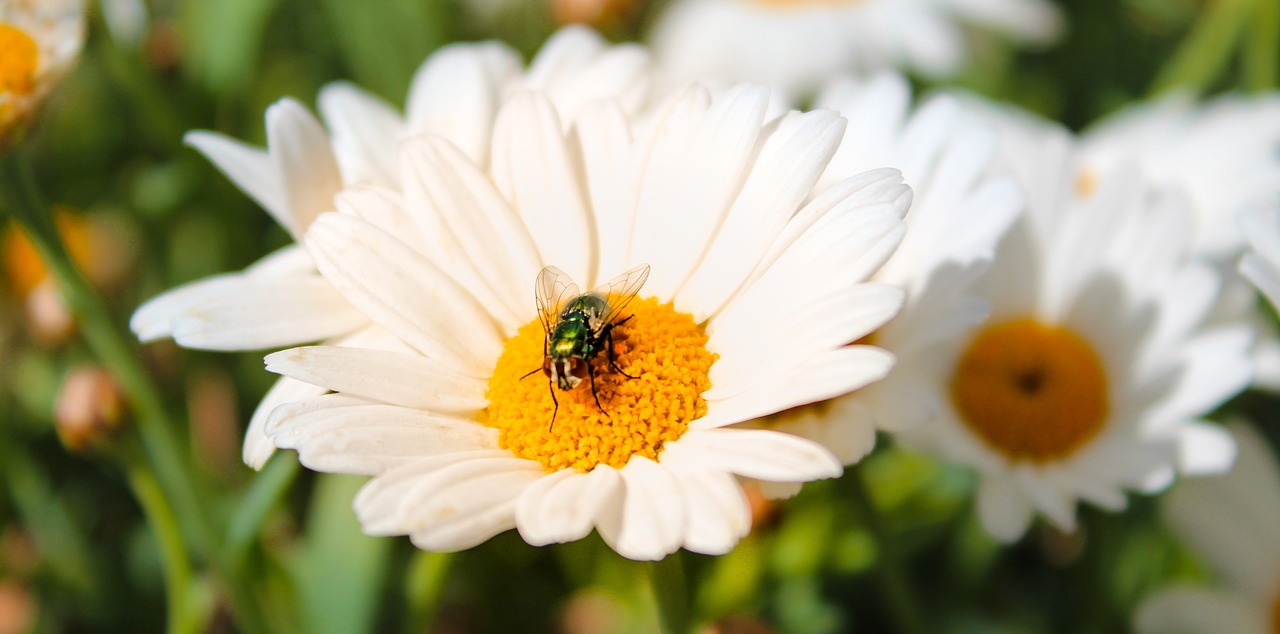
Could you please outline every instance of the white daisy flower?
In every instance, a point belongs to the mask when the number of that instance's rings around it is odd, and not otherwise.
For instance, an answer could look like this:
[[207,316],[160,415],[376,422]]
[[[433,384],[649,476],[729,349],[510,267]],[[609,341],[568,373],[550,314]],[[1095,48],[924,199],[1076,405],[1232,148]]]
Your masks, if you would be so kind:
[[71,68],[83,44],[85,27],[84,10],[80,0],[6,0],[0,4],[0,146],[4,145],[12,130],[28,117],[54,84]]
[[1195,221],[1191,250],[1210,259],[1224,277],[1224,287],[1210,319],[1221,322],[1249,320],[1261,333],[1252,352],[1256,386],[1280,391],[1280,342],[1267,316],[1257,310],[1256,295],[1250,285],[1235,273],[1235,265],[1246,246],[1238,216],[1251,210],[1280,203],[1280,92],[1254,96],[1228,95],[1201,104],[1190,95],[1176,95],[1129,107],[1089,127],[1082,136],[1076,188],[1083,194],[1092,190],[1097,176],[1125,163],[1135,165],[1145,179],[1161,187],[1177,187],[1188,194]]
[[940,420],[909,436],[920,449],[975,468],[981,475],[976,505],[985,528],[1001,541],[1018,539],[1037,512],[1063,530],[1073,530],[1078,499],[1115,511],[1126,506],[1125,490],[1160,491],[1176,474],[1216,473],[1230,466],[1235,450],[1228,434],[1198,418],[1246,386],[1250,378],[1246,354],[1254,332],[1243,324],[1205,325],[1221,283],[1214,269],[1188,258],[1193,219],[1184,199],[1174,193],[1148,188],[1131,168],[1100,174],[1091,196],[1076,195],[1076,144],[1066,131],[1027,120],[1005,123],[1001,144],[1001,165],[1015,173],[1027,194],[1027,213],[1001,242],[995,260],[976,288],[991,301],[991,318],[981,327],[934,351],[948,397]]
[[828,79],[850,71],[869,71],[898,67],[941,78],[958,72],[968,54],[963,24],[983,25],[1028,43],[1044,43],[1055,39],[1061,29],[1061,18],[1054,4],[1041,0],[865,0],[854,2],[782,2],[775,0],[679,0],[660,15],[651,40],[662,67],[677,82],[712,76],[769,83],[794,96],[802,96]]
[[[608,101],[589,108],[565,131],[558,108],[541,92],[519,93],[505,104],[495,123],[490,164],[482,167],[439,136],[424,135],[402,143],[403,196],[373,187],[345,194],[346,213],[321,214],[305,238],[320,271],[349,302],[408,345],[405,353],[311,346],[269,355],[268,369],[337,392],[277,409],[267,426],[277,447],[297,449],[301,462],[317,470],[375,476],[354,502],[367,534],[408,535],[422,549],[466,549],[514,526],[531,545],[577,540],[595,528],[618,553],[634,559],[658,559],[681,547],[701,553],[726,553],[749,529],[749,506],[735,476],[784,483],[838,476],[841,463],[817,443],[775,431],[732,427],[781,410],[840,395],[884,376],[893,356],[874,346],[848,345],[883,325],[902,305],[901,289],[865,282],[901,240],[911,193],[894,169],[856,175],[809,197],[844,133],[845,119],[826,109],[767,118],[768,89],[744,84],[715,96],[697,85],[674,95],[641,122]],[[640,265],[650,267],[637,299],[590,330],[604,340],[603,325],[613,324],[612,339],[570,366],[578,386],[564,389],[549,377],[563,368],[547,362],[548,343],[532,286],[549,263],[588,290]],[[365,220],[372,216],[404,219],[392,234]],[[550,299],[547,321],[555,322],[567,304]],[[542,297],[574,296],[575,289]]]
[[822,182],[835,182],[878,165],[899,168],[914,192],[914,203],[905,220],[910,228],[900,248],[871,279],[906,290],[905,306],[895,318],[867,339],[894,354],[898,361],[885,379],[847,396],[776,415],[768,421],[771,428],[818,440],[848,464],[858,460],[874,448],[876,430],[896,431],[925,423],[943,409],[930,348],[960,335],[987,316],[986,302],[970,289],[994,254],[996,244],[1018,214],[1022,198],[1012,177],[992,178],[987,169],[995,150],[995,134],[964,115],[954,97],[933,97],[912,111],[910,85],[901,75],[885,74],[863,82],[844,80],[831,83],[820,96],[816,104],[841,112],[851,122]]
[[1222,259],[1235,260],[1246,244],[1235,216],[1258,201],[1280,195],[1280,92],[1257,96],[1229,95],[1201,104],[1189,95],[1176,95],[1129,107],[1090,126],[1080,138],[1079,187],[1087,190],[1098,173],[1105,173],[1125,163],[1135,164],[1145,179],[1159,187],[1178,186],[1190,196],[1196,223],[1191,245],[1194,252]]
[[1218,574],[1225,583],[1221,589],[1182,585],[1161,590],[1144,601],[1136,613],[1135,629],[1142,634],[1186,634],[1228,632],[1235,634],[1272,634],[1280,630],[1280,542],[1275,537],[1280,534],[1280,466],[1265,439],[1247,425],[1232,426],[1239,445],[1239,458],[1228,474],[1181,483],[1169,493],[1164,502],[1164,519]]
[[[401,140],[423,133],[444,137],[478,165],[488,165],[493,123],[501,98],[514,91],[529,88],[542,90],[556,104],[567,126],[581,109],[603,98],[615,98],[625,111],[643,105],[648,88],[648,54],[636,46],[609,47],[591,30],[571,26],[555,34],[524,72],[517,53],[499,42],[448,45],[429,57],[414,77],[404,117],[383,101],[345,82],[324,87],[318,102],[329,131],[296,101],[284,98],[266,111],[268,147],[265,151],[212,132],[191,132],[186,138],[296,238],[301,237],[319,213],[335,209],[335,195],[345,186],[373,185],[395,192],[400,188],[396,151]],[[227,274],[193,282],[160,295],[137,309],[130,324],[143,342],[170,337],[184,347],[214,350],[241,350],[278,348],[314,341],[342,341],[357,345],[386,345],[387,337],[318,275],[310,257],[300,245],[291,245],[238,273]],[[244,447],[244,461],[259,469],[275,450],[261,430],[268,414],[280,404],[322,394],[323,389],[284,378],[269,391],[252,418]]]

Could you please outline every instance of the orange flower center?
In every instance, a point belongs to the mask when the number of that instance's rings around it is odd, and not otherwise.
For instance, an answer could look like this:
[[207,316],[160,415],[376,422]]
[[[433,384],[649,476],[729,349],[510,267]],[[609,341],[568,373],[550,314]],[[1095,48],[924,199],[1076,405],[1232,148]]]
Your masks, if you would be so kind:
[[487,388],[488,407],[482,415],[482,423],[499,430],[500,445],[520,457],[540,462],[549,472],[570,468],[586,472],[602,464],[621,469],[635,454],[656,460],[664,443],[680,438],[692,421],[705,415],[707,407],[701,394],[711,387],[708,372],[717,356],[706,349],[707,336],[691,316],[651,298],[632,302],[625,313],[631,317],[613,329],[615,363],[622,372],[611,367],[604,346],[588,360],[594,375],[594,394],[589,376],[570,390],[561,390],[542,372],[546,335],[539,319],[527,324],[507,342]]
[[1021,319],[988,326],[976,336],[961,358],[951,382],[951,396],[963,422],[990,446],[1011,459],[1043,463],[1068,456],[1097,434],[1105,422],[1108,411],[1107,382],[1102,364],[1090,345],[1071,331],[1061,327],[1044,325],[1032,319]]
[[31,93],[35,87],[35,76],[38,59],[38,47],[34,40],[25,32],[11,25],[0,23],[0,93],[12,93],[23,95]]

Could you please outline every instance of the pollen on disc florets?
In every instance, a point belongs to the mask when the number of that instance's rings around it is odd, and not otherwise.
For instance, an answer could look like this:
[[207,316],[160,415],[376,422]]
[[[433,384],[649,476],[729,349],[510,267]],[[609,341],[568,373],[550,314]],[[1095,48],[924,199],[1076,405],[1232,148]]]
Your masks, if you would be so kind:
[[[524,326],[506,344],[485,393],[490,404],[481,417],[483,423],[499,430],[500,445],[520,457],[540,462],[549,472],[571,468],[586,472],[602,464],[621,469],[635,454],[656,460],[664,444],[682,437],[690,422],[706,414],[706,402],[700,395],[710,387],[708,372],[717,356],[706,349],[707,336],[692,317],[652,298],[634,301],[623,314],[632,316],[614,329],[614,348],[617,365],[633,380],[610,368],[606,351],[601,351],[592,361],[602,414],[593,397],[589,379],[567,392],[551,386],[542,371],[545,333],[538,319]],[[560,404],[552,426],[554,405],[550,389]]]
[[1019,319],[987,326],[975,337],[962,356],[951,381],[951,396],[962,422],[991,447],[1011,459],[1042,463],[1068,456],[1096,435],[1106,422],[1109,406],[1108,385],[1102,363],[1090,345],[1069,329],[1042,324],[1033,319]]

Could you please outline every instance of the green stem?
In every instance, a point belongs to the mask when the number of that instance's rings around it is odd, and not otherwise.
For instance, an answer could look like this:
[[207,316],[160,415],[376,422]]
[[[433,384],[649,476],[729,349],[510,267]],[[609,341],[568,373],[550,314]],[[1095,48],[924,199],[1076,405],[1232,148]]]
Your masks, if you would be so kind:
[[74,264],[56,228],[48,206],[39,193],[21,148],[14,148],[0,157],[0,200],[4,210],[23,226],[57,284],[61,297],[79,325],[85,341],[98,359],[115,375],[127,397],[148,458],[144,464],[152,470],[162,492],[172,505],[189,544],[215,566],[226,584],[234,610],[242,627],[249,632],[265,632],[267,627],[254,596],[234,578],[220,552],[207,503],[198,494],[194,476],[189,470],[190,461],[182,460],[187,453],[175,437],[158,391],[144,369],[131,336],[117,324],[106,306]]
[[1242,83],[1246,89],[1255,92],[1262,92],[1274,88],[1280,75],[1280,3],[1275,0],[1254,0],[1254,15],[1249,26],[1249,33],[1242,55],[1241,65]]
[[659,561],[646,564],[647,577],[657,604],[660,630],[666,634],[688,634],[691,630],[691,617],[689,608],[688,591],[681,553],[676,552]]
[[1249,0],[1219,0],[1212,3],[1199,17],[1191,32],[1186,36],[1174,54],[1159,72],[1150,90],[1152,97],[1181,87],[1202,93],[1226,68],[1248,18]]
[[908,572],[894,541],[888,531],[866,485],[860,465],[856,464],[847,468],[842,481],[846,484],[854,505],[878,545],[877,571],[881,579],[881,585],[897,631],[903,634],[923,634],[929,631],[920,603],[911,585]]
[[432,626],[438,615],[440,602],[451,565],[454,559],[453,554],[418,551],[409,566],[406,576],[406,590],[408,597],[409,626],[405,631],[414,632],[432,631]]
[[300,470],[298,461],[290,453],[278,452],[257,475],[241,500],[227,530],[225,553],[233,565],[239,566],[247,555],[250,547],[270,513],[275,508],[296,478]]
[[152,472],[136,460],[126,463],[128,481],[143,509],[159,543],[166,576],[167,622],[167,631],[171,634],[193,634],[201,629],[200,619],[193,608],[191,601],[191,565],[184,547],[179,526],[171,508]]

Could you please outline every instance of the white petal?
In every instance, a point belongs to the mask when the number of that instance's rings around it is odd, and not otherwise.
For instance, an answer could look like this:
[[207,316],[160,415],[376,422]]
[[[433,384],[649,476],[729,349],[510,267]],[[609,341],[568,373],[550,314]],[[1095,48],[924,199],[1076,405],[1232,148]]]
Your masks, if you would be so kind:
[[225,274],[194,281],[171,289],[151,299],[139,306],[130,319],[130,328],[139,339],[145,343],[172,336],[173,328],[173,321],[194,306],[211,297],[236,294],[243,279],[242,274]]
[[318,107],[332,133],[336,156],[346,185],[371,184],[393,188],[398,181],[395,163],[397,145],[404,134],[404,124],[398,112],[383,100],[348,83],[337,82],[323,87],[318,98]]
[[1224,326],[1201,332],[1199,336],[1183,343],[1178,353],[1183,361],[1182,371],[1178,374],[1177,383],[1169,392],[1172,396],[1148,414],[1152,420],[1163,423],[1202,415],[1248,386],[1251,376],[1248,351],[1254,337],[1252,328],[1244,325]]
[[367,324],[369,319],[355,309],[322,278],[313,274],[306,277],[279,279],[242,276],[233,284],[204,285],[202,296],[183,307],[183,312],[171,320],[173,338],[180,346],[211,350],[239,350],[271,348],[321,340],[351,332]]
[[1072,493],[1059,487],[1047,477],[1043,477],[1034,466],[1015,465],[1014,477],[1029,503],[1059,529],[1069,532],[1074,531],[1076,526],[1076,500]]
[[324,394],[327,389],[288,378],[280,378],[266,393],[252,415],[245,438],[242,454],[243,461],[253,469],[261,469],[277,448],[266,433],[266,426],[269,417],[276,408],[282,405],[314,398]]
[[[545,473],[537,463],[511,457],[510,453],[499,449],[454,453],[419,459],[383,473],[371,480],[355,497],[354,507],[367,535],[393,535],[410,534],[427,542],[435,542],[427,532],[439,530],[438,541],[474,544],[514,525],[514,505],[521,491]],[[506,527],[490,533],[496,520],[506,519]],[[421,547],[443,550],[454,550],[449,543]]]
[[1247,592],[1265,595],[1274,592],[1280,568],[1280,548],[1276,548],[1272,536],[1280,532],[1280,468],[1266,439],[1246,425],[1233,425],[1232,430],[1239,439],[1239,454],[1234,469],[1223,475],[1185,479],[1170,491],[1164,501],[1165,521],[1233,586]]
[[605,504],[622,495],[622,481],[616,469],[605,466],[599,466],[586,474],[570,469],[551,473],[529,486],[518,501],[516,511],[516,525],[523,539],[528,543],[536,546],[573,541],[584,537],[592,530],[597,518]]
[[213,132],[193,131],[184,135],[184,142],[203,154],[238,187],[257,202],[282,226],[288,229],[292,226],[292,218],[289,210],[285,183],[278,167],[272,157],[265,151]]
[[667,444],[660,459],[664,464],[668,462],[693,468],[715,469],[762,481],[801,482],[837,477],[843,472],[841,462],[825,448],[818,444],[789,434],[767,430],[745,429],[719,429],[703,431],[691,429],[678,440]]
[[518,497],[527,486],[545,474],[541,470],[525,461],[509,459],[506,463],[481,473],[472,472],[461,465],[443,470],[432,476],[443,489],[422,502],[413,521],[421,526],[410,533],[411,541],[420,548],[435,551],[453,552],[471,548],[502,532],[515,527],[515,508]]
[[487,175],[449,143],[437,138],[425,137],[404,143],[402,150],[406,195],[425,236],[447,235],[451,238],[440,247],[446,253],[430,256],[436,260],[445,259],[438,265],[468,287],[484,293],[485,301],[508,327],[517,327],[532,319],[534,310],[531,299],[533,282],[543,266],[535,242],[517,213],[500,194]]
[[[707,345],[709,349],[719,353],[720,357],[710,370],[711,388],[703,396],[708,399],[721,400],[742,391],[746,386],[788,373],[795,365],[812,356],[850,343],[876,330],[892,317],[902,305],[903,291],[896,287],[868,284],[861,284],[834,296],[815,296],[813,301],[803,305],[775,304],[765,313],[746,316],[741,303],[716,320],[716,327]],[[755,322],[749,327],[744,325],[749,321]]]
[[407,103],[407,115],[410,134],[428,133],[446,138],[479,165],[487,165],[490,145],[490,133],[501,89],[516,73],[520,63],[516,53],[504,45],[494,42],[475,44],[454,44],[441,48],[429,57],[413,78]]
[[431,260],[431,243],[424,239],[408,210],[403,196],[397,192],[386,188],[370,186],[362,186],[343,190],[335,198],[335,206],[338,212],[360,218],[396,237],[417,250],[423,255]]
[[544,96],[526,92],[510,97],[504,104],[494,125],[492,177],[495,183],[506,199],[512,202],[537,246],[542,262],[560,267],[581,283],[595,286],[588,276],[595,270],[593,246],[596,242],[594,222],[586,207],[582,186],[575,177],[577,172],[570,158],[557,112]]
[[767,137],[763,141],[749,173],[703,261],[680,292],[677,302],[695,308],[695,318],[715,313],[743,282],[776,235],[802,204],[838,146],[847,122],[834,111],[816,111],[808,113],[791,112],[772,124]]
[[1029,526],[1033,515],[1031,506],[1013,483],[1008,474],[997,473],[983,475],[977,494],[976,505],[981,522],[989,534],[1003,543],[1011,543],[1021,538]]
[[645,174],[640,187],[629,259],[634,263],[649,263],[653,267],[645,291],[660,297],[672,297],[698,263],[728,210],[744,176],[758,136],[768,102],[768,90],[764,87],[741,85],[715,101],[703,112],[690,113],[678,112],[670,115],[648,158]]
[[265,358],[267,370],[350,395],[435,413],[470,415],[486,407],[484,379],[467,376],[429,357],[413,354],[342,347],[303,347],[271,354]]
[[596,252],[598,264],[592,280],[604,281],[627,269],[627,250],[629,235],[632,228],[637,175],[633,163],[635,154],[632,150],[632,140],[629,121],[617,102],[603,101],[585,110],[575,123],[570,133],[571,142],[577,146],[577,164],[582,171],[581,178],[588,193],[598,240]]
[[722,401],[709,401],[707,415],[691,423],[691,429],[709,429],[751,420],[796,406],[840,396],[884,377],[893,365],[893,355],[879,348],[859,345],[843,347],[808,359],[783,376],[750,383],[743,390],[732,390],[735,395]]
[[302,245],[294,243],[281,248],[263,257],[244,269],[244,273],[252,277],[273,277],[314,275],[316,271],[309,254]]
[[595,31],[578,25],[568,25],[553,34],[531,62],[523,84],[550,96],[565,117],[571,119],[586,105],[598,100],[618,97],[628,106],[636,107],[646,88],[648,57],[644,49],[635,45],[609,46]]
[[492,318],[472,295],[402,242],[360,219],[335,213],[319,217],[308,232],[306,242],[320,270],[336,289],[373,321],[421,352],[472,376],[485,376],[501,351],[502,339]]
[[1179,446],[1178,466],[1180,473],[1190,475],[1202,475],[1223,473],[1231,469],[1237,454],[1237,446],[1231,434],[1221,427],[1208,422],[1191,421],[1179,426],[1178,436]]
[[667,467],[681,484],[685,505],[684,547],[693,552],[710,555],[726,554],[751,530],[751,516],[749,504],[745,494],[734,477],[726,473],[707,470],[689,465],[680,464]]
[[636,560],[658,560],[675,551],[683,542],[684,522],[684,501],[679,483],[672,474],[654,461],[635,455],[621,471],[625,493],[603,509],[598,525],[599,532],[606,543],[622,556]]
[[[890,172],[868,186],[857,189],[846,195],[844,185],[832,188],[837,193],[820,197],[794,217],[760,261],[752,278],[722,311],[739,310],[758,312],[765,306],[787,305],[789,301],[801,301],[839,287],[863,281],[883,265],[897,247],[906,230],[901,217],[910,201],[910,190],[896,182],[896,172]],[[867,201],[866,190],[876,190],[872,196],[884,199]]]
[[[435,416],[419,410],[380,404],[356,404],[323,396],[311,401],[282,406],[274,411],[267,425],[267,431],[278,448],[298,450],[300,462],[309,468],[322,472],[374,475],[425,456],[483,449],[497,449],[498,431],[468,420]],[[315,406],[326,401],[334,403],[333,407]]]
[[341,175],[326,132],[318,120],[301,104],[286,98],[275,103],[266,111],[266,127],[269,152],[277,164],[284,187],[289,217],[286,226],[296,238],[301,237],[317,214],[334,209],[333,197],[342,187]]

